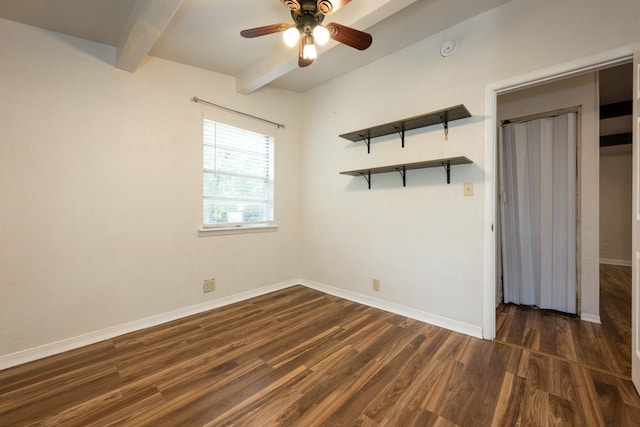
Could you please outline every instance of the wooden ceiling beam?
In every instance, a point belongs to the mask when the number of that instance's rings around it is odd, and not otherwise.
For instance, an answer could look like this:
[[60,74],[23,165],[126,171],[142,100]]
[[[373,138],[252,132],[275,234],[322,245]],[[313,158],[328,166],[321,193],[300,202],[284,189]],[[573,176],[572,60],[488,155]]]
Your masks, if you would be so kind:
[[119,38],[116,48],[116,68],[131,72],[136,70],[156,42],[182,2],[182,0],[145,0],[137,2],[134,6]]

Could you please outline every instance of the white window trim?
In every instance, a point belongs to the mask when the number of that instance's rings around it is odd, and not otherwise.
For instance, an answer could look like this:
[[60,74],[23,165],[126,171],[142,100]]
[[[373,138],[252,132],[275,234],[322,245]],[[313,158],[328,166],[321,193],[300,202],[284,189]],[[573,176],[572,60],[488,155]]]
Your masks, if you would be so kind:
[[231,226],[209,227],[201,226],[197,232],[200,237],[216,235],[223,235],[240,234],[255,233],[274,232],[278,230],[278,225],[272,224],[246,225]]

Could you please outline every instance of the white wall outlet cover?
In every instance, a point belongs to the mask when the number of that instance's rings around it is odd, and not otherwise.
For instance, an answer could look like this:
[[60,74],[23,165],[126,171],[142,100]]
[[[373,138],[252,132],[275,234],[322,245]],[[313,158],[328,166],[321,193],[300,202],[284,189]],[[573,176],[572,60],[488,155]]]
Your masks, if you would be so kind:
[[446,57],[452,55],[455,51],[457,47],[457,42],[454,40],[446,40],[442,45],[440,50],[440,54],[444,57]]

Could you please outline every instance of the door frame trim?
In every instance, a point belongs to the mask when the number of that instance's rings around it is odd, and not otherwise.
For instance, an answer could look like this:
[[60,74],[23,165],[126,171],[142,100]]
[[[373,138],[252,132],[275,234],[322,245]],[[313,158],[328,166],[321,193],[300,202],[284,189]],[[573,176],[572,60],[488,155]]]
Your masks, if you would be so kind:
[[482,335],[484,339],[494,340],[496,331],[496,255],[497,245],[495,229],[497,218],[496,202],[497,198],[497,131],[498,127],[497,114],[497,96],[503,94],[534,86],[559,80],[623,64],[633,60],[633,55],[639,46],[635,44],[615,49],[555,66],[510,78],[485,85],[484,106],[484,174],[483,186],[484,212],[483,255],[483,291],[482,314]]

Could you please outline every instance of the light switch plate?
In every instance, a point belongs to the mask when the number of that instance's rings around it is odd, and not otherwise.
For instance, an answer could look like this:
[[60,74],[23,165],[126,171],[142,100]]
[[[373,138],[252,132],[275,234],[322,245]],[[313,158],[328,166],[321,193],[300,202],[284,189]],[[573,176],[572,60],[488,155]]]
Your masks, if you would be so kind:
[[464,196],[473,196],[473,183],[469,182],[465,183],[464,184]]

